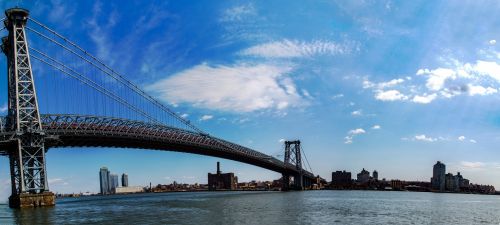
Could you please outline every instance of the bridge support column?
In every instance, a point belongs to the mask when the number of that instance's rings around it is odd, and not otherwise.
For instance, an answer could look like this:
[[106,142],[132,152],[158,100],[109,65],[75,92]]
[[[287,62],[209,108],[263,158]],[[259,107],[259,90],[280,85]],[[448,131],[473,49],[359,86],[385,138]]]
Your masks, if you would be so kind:
[[297,190],[304,190],[304,182],[303,175],[301,174],[294,176],[294,189]]
[[9,198],[9,207],[14,208],[28,208],[35,207],[50,206],[54,206],[55,204],[55,195],[51,192],[45,192],[36,194],[27,193],[23,193],[16,195],[11,195]]
[[300,140],[294,141],[285,141],[285,146],[284,163],[286,167],[291,166],[295,169],[298,174],[293,175],[293,184],[290,188],[290,174],[283,174],[283,185],[282,190],[287,191],[291,189],[296,190],[303,190],[304,185],[303,184],[303,172],[301,160],[301,155]]
[[45,206],[55,205],[55,198],[54,194],[48,191],[48,185],[45,164],[45,134],[42,129],[36,92],[30,60],[28,41],[25,32],[25,26],[27,22],[29,11],[24,9],[16,8],[6,10],[6,19],[4,22],[5,26],[9,33],[7,37],[2,38],[2,50],[7,57],[8,95],[8,118],[6,126],[6,130],[15,132],[15,136],[12,139],[13,145],[12,149],[8,149],[10,161],[10,165],[12,188],[12,194],[9,200],[9,206],[15,208],[19,208]]

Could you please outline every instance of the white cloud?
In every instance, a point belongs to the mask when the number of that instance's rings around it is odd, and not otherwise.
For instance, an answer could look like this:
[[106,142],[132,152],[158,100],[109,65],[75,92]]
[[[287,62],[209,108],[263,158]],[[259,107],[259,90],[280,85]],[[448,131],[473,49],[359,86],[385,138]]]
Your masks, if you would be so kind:
[[472,143],[477,143],[477,141],[473,139],[468,140]]
[[382,128],[381,127],[380,125],[379,125],[374,125],[371,129],[377,130]]
[[500,82],[500,64],[497,63],[492,61],[486,61],[478,60],[475,65],[473,65],[471,69],[473,73],[474,72],[478,73],[479,75],[483,75],[488,76]]
[[433,91],[437,91],[443,88],[444,85],[446,80],[451,79],[456,79],[456,73],[454,70],[445,68],[439,68],[434,70],[424,69],[420,69],[417,71],[417,75],[423,75],[428,76],[427,82],[426,83],[426,87],[431,90]]
[[329,41],[323,41],[319,40],[308,42],[293,40],[285,39],[281,41],[276,41],[253,46],[242,51],[241,54],[244,55],[261,57],[268,58],[288,58],[311,57],[317,55],[329,55],[344,54],[352,52],[350,45],[339,44]]
[[188,117],[190,115],[185,113],[181,115],[181,118],[185,118],[184,119]]
[[470,96],[479,95],[483,96],[486,95],[494,94],[498,92],[498,90],[494,88],[490,87],[484,88],[483,86],[475,85],[468,85],[468,92]]
[[6,102],[5,104],[3,104],[0,108],[0,113],[4,113],[7,112],[8,108],[8,106]]
[[436,138],[428,137],[424,134],[420,134],[422,135],[416,135],[414,138],[414,140],[418,141],[433,142],[437,141],[437,139]]
[[344,137],[344,143],[347,144],[352,144],[353,142],[353,140],[354,136],[366,133],[366,131],[365,130],[361,128],[357,128],[357,129],[350,130],[348,133],[348,136]]
[[212,119],[213,119],[213,115],[203,115],[200,119],[200,121],[206,121]]
[[348,132],[349,134],[354,135],[366,133],[366,132],[365,130],[361,128],[356,128],[358,129],[351,130]]
[[228,111],[243,112],[249,112],[258,110],[271,109],[282,110],[289,107],[293,107],[303,105],[307,102],[298,92],[294,82],[285,74],[291,71],[291,67],[284,67],[262,64],[258,65],[210,66],[206,64],[201,64],[158,81],[146,87],[146,90],[153,92],[160,98],[171,103],[189,103],[199,107]]
[[433,93],[435,94],[426,95],[422,96],[416,95],[412,100],[413,102],[423,104],[427,104],[433,101],[437,96],[437,94]]
[[285,142],[285,139],[281,138],[283,139],[279,139],[278,142],[282,143]]
[[496,44],[496,40],[493,39],[489,41],[490,46],[491,45],[495,45]]
[[362,110],[357,110],[352,112],[351,111],[351,115],[356,116],[361,116],[362,114]]
[[458,139],[459,141],[463,141],[467,138],[464,136],[459,136]]
[[483,168],[485,165],[485,163],[481,162],[474,162],[462,161],[460,164],[461,166],[465,168],[474,169]]
[[409,97],[401,93],[397,90],[392,90],[384,91],[380,90],[376,93],[375,97],[377,100],[386,101],[390,101],[407,100],[408,98]]

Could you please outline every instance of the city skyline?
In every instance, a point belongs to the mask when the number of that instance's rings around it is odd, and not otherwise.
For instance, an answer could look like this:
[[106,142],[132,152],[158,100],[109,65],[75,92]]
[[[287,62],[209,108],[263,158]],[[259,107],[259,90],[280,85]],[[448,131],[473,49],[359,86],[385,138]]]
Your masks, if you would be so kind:
[[[31,10],[32,16],[70,37],[167,104],[180,114],[209,133],[281,158],[284,140],[300,139],[315,173],[327,179],[332,171],[343,169],[354,171],[366,165],[384,172],[386,179],[429,180],[429,166],[440,159],[448,159],[447,166],[454,173],[458,172],[476,182],[500,186],[500,181],[490,178],[500,176],[500,154],[494,150],[500,140],[498,135],[500,107],[495,104],[499,99],[500,51],[497,42],[500,32],[490,28],[497,26],[494,16],[499,7],[497,1],[485,6],[471,1],[459,2],[440,2],[430,5],[420,2],[397,3],[393,1],[303,4],[278,2],[266,6],[265,2],[200,2],[194,5],[176,2],[154,2],[123,5],[106,2],[92,2],[34,1],[20,5]],[[119,171],[127,171],[134,180],[131,185],[176,181],[203,182],[216,161],[220,161],[242,181],[277,179],[280,174],[237,162],[192,154],[124,149],[66,148],[49,150],[47,154],[49,187],[56,192],[97,192],[99,185],[95,178],[95,168],[106,165]],[[11,191],[7,157],[1,157],[0,162],[1,199],[6,199]],[[5,116],[6,92],[0,96],[0,114]],[[0,72],[0,85],[6,87],[6,66]],[[43,71],[35,70],[35,79],[43,79]],[[14,6],[15,2],[1,2],[4,9]],[[0,64],[7,65],[3,56]],[[377,13],[368,10],[379,9]]]

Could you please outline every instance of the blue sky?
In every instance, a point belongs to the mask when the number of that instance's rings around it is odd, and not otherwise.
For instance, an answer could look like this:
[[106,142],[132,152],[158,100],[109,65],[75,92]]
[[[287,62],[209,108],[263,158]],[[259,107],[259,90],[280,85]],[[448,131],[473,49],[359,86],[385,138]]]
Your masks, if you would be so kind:
[[[439,159],[445,163],[449,172],[460,172],[474,183],[492,184],[500,189],[500,152],[495,150],[500,141],[500,73],[500,21],[496,16],[500,8],[499,1],[199,1],[190,3],[183,1],[27,1],[19,4],[31,10],[31,16],[74,41],[210,134],[277,156],[283,149],[283,140],[300,139],[314,172],[330,180],[332,171],[345,169],[357,173],[362,169],[377,170],[381,178],[429,181],[434,163]],[[206,183],[206,173],[214,171],[217,158],[179,153],[122,149],[70,148],[49,150],[47,157],[50,189],[57,192],[98,191],[98,169],[105,165],[114,173],[129,173],[130,185],[140,185],[177,182]],[[242,181],[277,179],[279,174],[252,166],[221,159],[223,171],[234,171]],[[7,158],[0,158],[1,199],[6,199],[10,192],[8,163]],[[5,114],[6,90],[0,97],[0,113]],[[4,10],[15,5],[18,1],[1,1]],[[5,91],[5,69],[0,74],[0,84]],[[43,80],[43,70],[39,70],[35,77]],[[3,56],[0,63],[6,64]]]

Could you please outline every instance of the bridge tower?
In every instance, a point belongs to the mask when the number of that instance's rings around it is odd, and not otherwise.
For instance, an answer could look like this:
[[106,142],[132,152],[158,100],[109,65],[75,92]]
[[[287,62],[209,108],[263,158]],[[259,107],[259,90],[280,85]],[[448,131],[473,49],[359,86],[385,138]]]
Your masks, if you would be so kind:
[[301,153],[300,140],[293,141],[285,141],[285,147],[284,162],[286,166],[290,165],[294,165],[299,174],[293,175],[293,184],[290,183],[290,174],[283,174],[283,185],[282,189],[286,191],[292,189],[299,190],[303,190],[303,170],[302,166]]
[[28,19],[29,11],[21,8],[13,8],[5,11],[6,17],[4,24],[9,33],[7,37],[2,38],[2,50],[7,58],[8,92],[8,101],[7,130],[15,132],[15,134],[12,138],[12,148],[8,150],[10,165],[12,193],[9,199],[9,206],[17,208],[44,206],[55,205],[54,193],[49,192],[45,164],[45,146],[44,148],[45,136],[42,127],[39,111],[34,80],[30,60],[28,41],[26,37],[25,28]]

